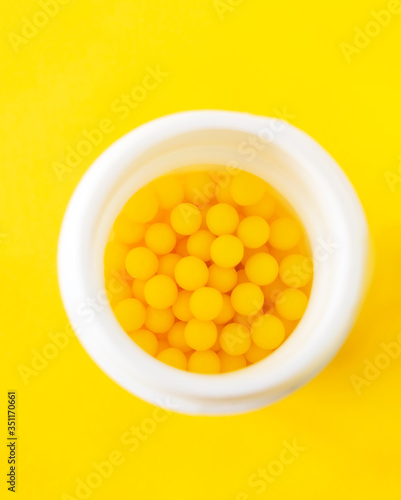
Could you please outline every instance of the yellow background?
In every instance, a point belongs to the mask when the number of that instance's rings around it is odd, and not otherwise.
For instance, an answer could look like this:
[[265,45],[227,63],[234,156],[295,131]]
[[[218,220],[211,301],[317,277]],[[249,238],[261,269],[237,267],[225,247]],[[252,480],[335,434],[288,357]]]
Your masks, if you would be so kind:
[[[392,15],[390,22],[352,54],[348,62],[339,44],[354,44],[355,27],[363,28],[373,19],[371,10],[387,9],[388,2],[381,0],[296,1],[230,0],[220,2],[220,16],[214,0],[119,0],[108,2],[66,0],[47,22],[37,14],[42,8],[36,0],[2,1],[1,12],[0,83],[1,121],[0,148],[1,357],[2,441],[0,498],[13,498],[6,485],[6,390],[18,391],[18,498],[29,500],[76,498],[77,477],[84,480],[94,471],[92,463],[106,460],[120,450],[124,461],[88,495],[94,499],[246,500],[251,499],[401,499],[401,419],[401,355],[357,392],[350,378],[353,374],[362,377],[366,359],[372,362],[382,351],[381,343],[393,341],[401,330],[401,200],[400,85],[401,14]],[[57,239],[63,214],[73,190],[92,161],[114,140],[145,121],[173,112],[206,108],[234,110],[284,117],[316,138],[337,160],[354,184],[366,211],[376,250],[376,263],[372,286],[357,324],[336,359],[312,382],[279,404],[247,415],[221,418],[200,418],[171,414],[132,452],[120,440],[132,426],[154,425],[153,408],[124,391],[97,368],[74,338],[39,370],[24,380],[20,374],[51,344],[50,334],[69,328],[58,291],[56,268]],[[54,162],[65,163],[66,147],[76,148],[86,130],[94,129],[105,118],[111,119],[114,129],[78,164],[58,178]],[[123,118],[112,109],[113,102],[142,82],[149,66],[169,75]],[[305,448],[262,492],[249,484],[247,479],[279,458],[285,440]],[[43,24],[25,42],[20,40],[27,18]]]

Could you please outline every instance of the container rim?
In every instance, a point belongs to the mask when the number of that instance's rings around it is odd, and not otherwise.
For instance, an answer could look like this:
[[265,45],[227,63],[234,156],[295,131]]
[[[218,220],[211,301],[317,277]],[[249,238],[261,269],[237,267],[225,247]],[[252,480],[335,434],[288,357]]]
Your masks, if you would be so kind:
[[[119,139],[98,157],[85,174],[73,194],[65,214],[60,234],[58,250],[58,273],[61,296],[69,318],[83,346],[95,362],[112,378],[131,392],[136,393],[136,387],[160,388],[172,397],[203,398],[214,400],[226,400],[279,392],[287,393],[306,382],[326,365],[342,345],[355,319],[366,282],[365,271],[367,263],[369,241],[367,224],[362,207],[350,182],[341,169],[328,153],[304,132],[282,120],[237,112],[210,110],[200,110],[177,113],[159,118],[140,126]],[[77,313],[77,305],[92,296],[95,288],[90,269],[90,244],[88,236],[93,232],[96,218],[109,195],[112,184],[111,180],[122,173],[133,160],[159,143],[189,132],[197,132],[205,130],[236,131],[256,136],[268,124],[267,120],[274,120],[275,124],[284,124],[281,133],[270,137],[270,143],[302,164],[319,191],[320,199],[333,200],[328,206],[321,205],[321,210],[335,210],[335,219],[341,228],[340,248],[333,264],[336,268],[331,304],[318,324],[314,342],[290,354],[287,363],[280,363],[273,358],[282,347],[274,354],[252,366],[232,373],[215,375],[199,375],[172,368],[150,357],[130,340],[118,324],[109,306],[89,324],[85,324]],[[309,310],[298,327],[306,330],[313,322]],[[150,397],[151,402],[167,407],[169,402],[157,401]],[[118,333],[110,342],[110,331]],[[145,391],[140,390],[142,398]]]

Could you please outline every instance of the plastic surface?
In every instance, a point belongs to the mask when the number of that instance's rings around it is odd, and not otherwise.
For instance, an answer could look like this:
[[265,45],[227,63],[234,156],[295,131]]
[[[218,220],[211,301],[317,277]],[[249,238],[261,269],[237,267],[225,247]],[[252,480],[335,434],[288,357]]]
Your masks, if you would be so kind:
[[[76,189],[66,212],[59,240],[58,271],[61,294],[70,320],[81,342],[94,361],[113,379],[132,393],[154,404],[187,414],[231,414],[244,412],[273,403],[307,382],[329,362],[343,343],[356,317],[366,286],[366,272],[369,241],[366,219],[358,199],[350,183],[336,162],[309,136],[284,121],[246,114],[221,111],[194,111],[167,116],[148,123],[132,131],[113,144],[92,165]],[[244,370],[220,375],[201,375],[179,371],[155,360],[135,345],[120,327],[105,297],[103,271],[104,248],[112,223],[129,197],[138,189],[156,177],[173,169],[205,164],[221,165],[220,180],[235,174],[235,167],[249,171],[265,179],[289,201],[303,222],[311,243],[314,262],[314,280],[308,308],[297,328],[278,350],[266,359]],[[96,299],[103,305],[90,321],[83,313],[83,305],[88,297]]]

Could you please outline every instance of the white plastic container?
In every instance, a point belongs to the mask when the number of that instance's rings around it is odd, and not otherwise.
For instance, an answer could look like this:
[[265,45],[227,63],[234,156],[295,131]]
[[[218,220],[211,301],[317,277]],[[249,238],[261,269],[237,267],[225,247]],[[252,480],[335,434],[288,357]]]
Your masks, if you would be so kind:
[[[285,122],[277,119],[224,111],[195,111],[175,114],[158,119],[137,128],[113,144],[94,162],[77,187],[67,209],[61,231],[58,254],[58,274],[62,298],[70,320],[84,348],[101,369],[128,391],[152,403],[181,413],[218,415],[244,412],[268,405],[291,393],[320,372],[334,356],[345,340],[355,319],[367,284],[368,236],[367,224],[359,201],[349,181],[334,160],[309,136]],[[288,200],[303,222],[311,243],[314,262],[314,280],[309,304],[306,313],[291,336],[268,358],[245,369],[221,375],[199,375],[178,370],[156,360],[137,347],[119,325],[106,298],[103,271],[104,249],[114,220],[132,194],[153,179],[175,168],[198,164],[221,164],[223,172],[230,174],[230,168],[236,166],[262,177]]]

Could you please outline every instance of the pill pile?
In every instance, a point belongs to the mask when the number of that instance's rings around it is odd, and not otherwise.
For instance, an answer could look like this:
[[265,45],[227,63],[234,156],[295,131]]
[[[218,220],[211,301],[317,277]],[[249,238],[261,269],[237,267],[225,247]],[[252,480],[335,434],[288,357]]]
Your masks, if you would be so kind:
[[245,171],[216,166],[207,170],[178,171],[158,178],[137,191],[128,201],[114,223],[104,256],[106,290],[115,315],[121,326],[134,342],[152,356],[173,367],[201,374],[215,374],[238,370],[265,358],[281,345],[294,329],[307,307],[312,282],[313,268],[309,247],[304,230],[286,202],[262,179]]

